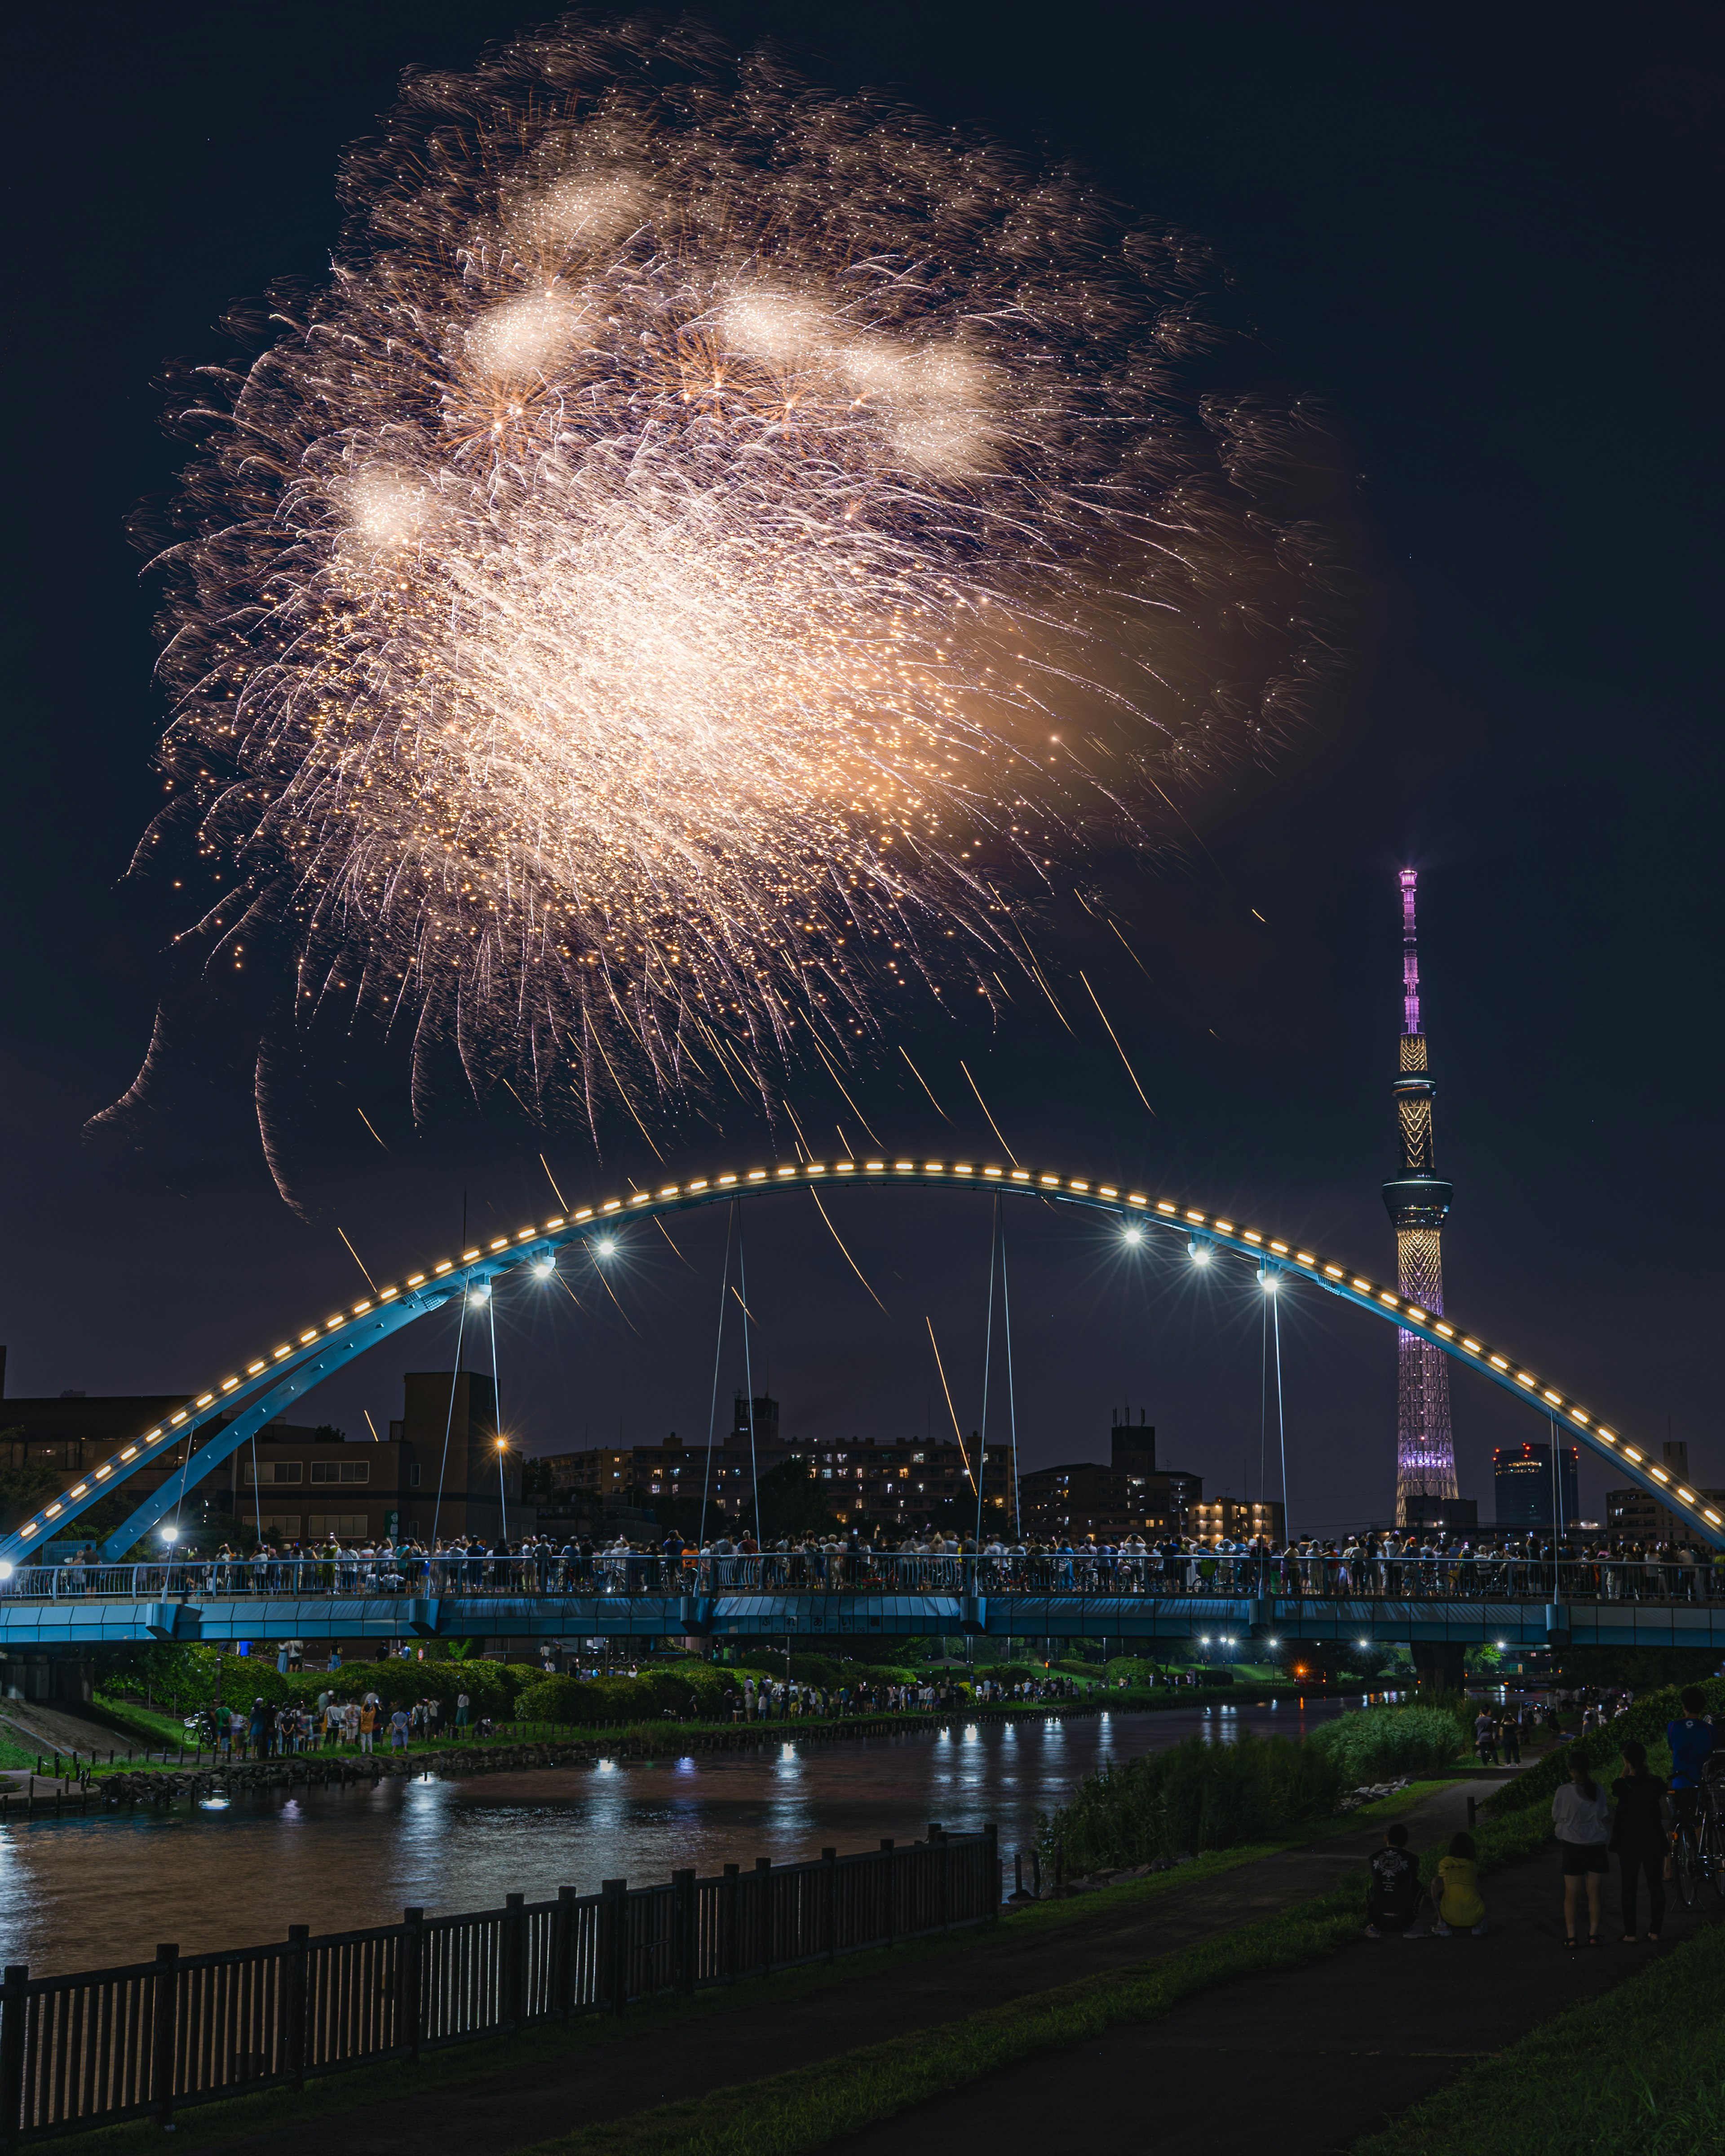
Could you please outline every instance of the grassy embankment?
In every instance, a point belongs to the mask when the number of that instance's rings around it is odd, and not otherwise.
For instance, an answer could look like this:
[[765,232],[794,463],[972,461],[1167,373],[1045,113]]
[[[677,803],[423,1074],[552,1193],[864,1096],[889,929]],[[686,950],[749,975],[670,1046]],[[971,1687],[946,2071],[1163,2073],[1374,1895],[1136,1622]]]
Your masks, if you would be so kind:
[[1439,2093],[1354,2145],[1353,2156],[1696,2156],[1725,2146],[1725,1925],[1714,1924],[1622,1985],[1559,2015],[1494,2056],[1472,2066]]
[[[976,1928],[853,1954],[837,1963],[803,1965],[699,1993],[692,2000],[663,1995],[631,2005],[623,2021],[593,2014],[570,2022],[426,2053],[413,2066],[392,2062],[314,2079],[301,2093],[276,2089],[182,2110],[177,2122],[177,2147],[208,2147],[323,2117],[345,2115],[364,2105],[396,2102],[482,2076],[521,2074],[566,2060],[573,2053],[654,2034],[670,2038],[714,2015],[762,2016],[793,1999],[934,1958],[960,1960],[1003,1935],[993,1927]],[[1068,1900],[1026,1907],[1003,1920],[1014,1944],[1085,1927],[1127,1907],[1212,1880],[1296,1845],[1397,1816],[1446,1785],[1437,1781],[1417,1784],[1344,1817],[1305,1825],[1298,1835],[1208,1855],[1176,1870]],[[161,2128],[146,2120],[74,2137],[65,2143],[67,2156],[142,2156],[160,2148]],[[1348,1930],[1359,1928],[1359,1894],[1355,1892]],[[1221,1981],[1236,1972],[1230,1967],[1205,1981]]]
[[[1358,1876],[1337,1888],[1267,1919],[1216,1935],[1132,1968],[1028,1996],[973,2015],[763,2080],[588,2127],[541,2145],[537,2156],[795,2156],[1030,2055],[1100,2035],[1117,2024],[1155,2019],[1194,1994],[1239,1977],[1300,1966],[1322,1958],[1359,1935],[1363,1881]],[[1527,1818],[1486,1827],[1477,1835],[1482,1871],[1531,1856],[1547,1838],[1544,1821]],[[1422,1860],[1422,1876],[1435,1872],[1438,1851]]]

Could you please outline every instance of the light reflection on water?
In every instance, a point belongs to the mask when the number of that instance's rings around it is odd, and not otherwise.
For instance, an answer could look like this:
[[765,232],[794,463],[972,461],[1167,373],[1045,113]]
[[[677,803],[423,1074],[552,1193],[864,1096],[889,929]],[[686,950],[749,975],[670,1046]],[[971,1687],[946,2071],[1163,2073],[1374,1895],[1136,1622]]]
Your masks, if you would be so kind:
[[149,1958],[158,1943],[176,1942],[186,1953],[282,1937],[291,1922],[325,1933],[394,1921],[406,1905],[436,1912],[496,1907],[511,1890],[542,1899],[566,1883],[588,1893],[608,1876],[650,1884],[684,1865],[706,1874],[765,1855],[778,1863],[922,1836],[932,1820],[954,1832],[997,1823],[1005,1856],[1031,1840],[1035,1811],[1053,1807],[1084,1774],[1199,1733],[1213,1743],[1235,1742],[1242,1729],[1296,1736],[1338,1711],[1334,1702],[1106,1714],[1018,1724],[953,1722],[942,1732],[798,1745],[793,1735],[752,1755],[711,1755],[475,1777],[464,1781],[386,1779],[377,1789],[236,1798],[226,1810],[16,1824],[0,1830],[0,1961],[26,1962],[39,1974]]

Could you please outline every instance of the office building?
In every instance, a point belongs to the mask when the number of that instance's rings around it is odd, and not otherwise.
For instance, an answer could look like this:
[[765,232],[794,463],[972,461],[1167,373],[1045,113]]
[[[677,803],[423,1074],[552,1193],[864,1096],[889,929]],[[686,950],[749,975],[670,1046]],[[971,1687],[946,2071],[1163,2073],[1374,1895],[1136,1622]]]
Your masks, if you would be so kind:
[[[1605,1493],[1606,1526],[1613,1538],[1644,1544],[1696,1541],[1692,1529],[1680,1515],[1639,1487],[1609,1490]],[[1686,1490],[1697,1489],[1689,1480],[1686,1440],[1668,1441],[1662,1446],[1662,1466],[1672,1481]],[[1697,1491],[1717,1510],[1725,1511],[1725,1491],[1713,1488]]]
[[1579,1447],[1560,1445],[1556,1485],[1553,1481],[1552,1447],[1548,1444],[1530,1442],[1493,1450],[1494,1497],[1497,1524],[1500,1529],[1549,1527],[1559,1520],[1566,1525],[1579,1523],[1580,1512],[1579,1490]]

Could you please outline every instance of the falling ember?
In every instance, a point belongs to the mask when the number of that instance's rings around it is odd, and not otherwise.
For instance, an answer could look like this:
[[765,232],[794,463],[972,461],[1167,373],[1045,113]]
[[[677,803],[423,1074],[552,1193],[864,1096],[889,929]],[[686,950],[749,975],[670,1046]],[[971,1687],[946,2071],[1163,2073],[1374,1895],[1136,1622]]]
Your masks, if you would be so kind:
[[1307,626],[1311,542],[1271,524],[1250,482],[1278,424],[1268,412],[1199,396],[1186,373],[1212,340],[1195,308],[1211,269],[1200,248],[1126,223],[1070,174],[1029,172],[1002,151],[873,98],[814,92],[765,59],[724,58],[697,34],[600,33],[562,25],[494,54],[470,76],[413,75],[382,136],[346,164],[347,235],[322,290],[270,295],[266,348],[226,377],[204,370],[179,421],[201,436],[165,549],[168,803],[154,836],[187,829],[224,879],[189,948],[275,926],[290,939],[301,1022],[335,998],[388,1028],[529,1075],[536,1102],[563,1087],[588,1112],[632,1071],[660,1092],[791,1055],[803,1024],[851,1058],[908,982],[994,991],[991,967],[1024,955],[1013,894],[1096,823],[1132,829],[1147,775],[1184,781],[1266,747],[1295,713],[1320,639]]

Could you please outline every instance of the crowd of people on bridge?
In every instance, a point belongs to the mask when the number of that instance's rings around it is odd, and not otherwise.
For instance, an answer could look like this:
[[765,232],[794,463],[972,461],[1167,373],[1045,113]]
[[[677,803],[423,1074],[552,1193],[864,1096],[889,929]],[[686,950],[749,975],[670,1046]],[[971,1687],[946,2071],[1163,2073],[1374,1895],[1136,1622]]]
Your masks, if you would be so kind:
[[[622,1594],[858,1590],[1351,1599],[1459,1598],[1551,1594],[1622,1602],[1725,1599],[1725,1551],[1706,1552],[1686,1542],[1646,1543],[1597,1536],[1455,1535],[1374,1529],[1343,1537],[1301,1537],[1278,1548],[1266,1540],[1202,1542],[1183,1535],[983,1539],[930,1527],[896,1537],[878,1527],[805,1533],[764,1542],[726,1522],[716,1533],[692,1543],[675,1530],[652,1542],[534,1534],[490,1544],[477,1537],[442,1538],[428,1546],[411,1537],[259,1546],[248,1554],[224,1544],[212,1555],[137,1568],[193,1591],[219,1594]],[[58,1597],[101,1587],[82,1552],[57,1570],[51,1589]]]

